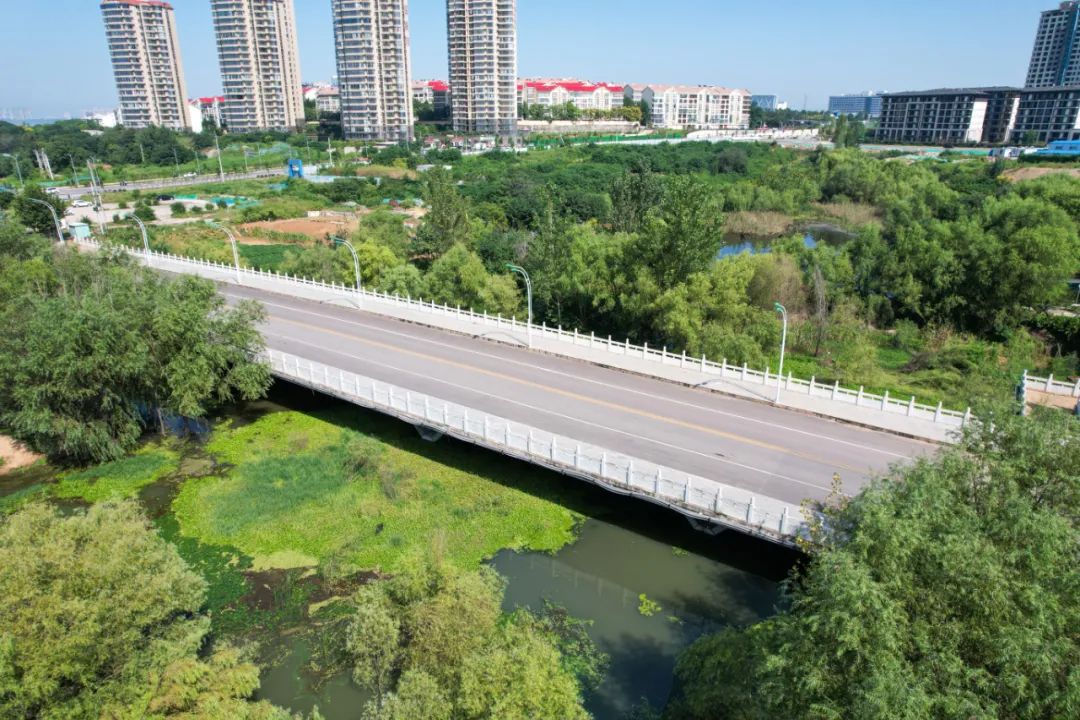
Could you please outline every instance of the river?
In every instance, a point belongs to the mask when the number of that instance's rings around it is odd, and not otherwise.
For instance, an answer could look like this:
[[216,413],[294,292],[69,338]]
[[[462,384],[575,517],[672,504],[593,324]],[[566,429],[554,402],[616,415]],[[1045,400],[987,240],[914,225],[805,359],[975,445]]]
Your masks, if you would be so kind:
[[[729,625],[742,626],[772,615],[781,599],[778,585],[798,559],[794,552],[732,532],[711,536],[692,530],[684,518],[670,511],[587,486],[583,507],[587,509],[575,542],[554,554],[500,552],[489,562],[507,581],[505,611],[521,607],[540,608],[546,600],[566,608],[572,616],[593,622],[588,631],[600,650],[610,655],[609,671],[599,688],[587,696],[587,707],[597,720],[619,720],[644,698],[654,709],[662,708],[672,688],[674,667],[678,654],[701,635]],[[261,635],[263,672],[259,696],[295,712],[308,712],[317,705],[326,720],[356,720],[369,696],[344,673],[322,679],[317,688],[304,670],[311,653],[312,636],[294,625],[273,636]],[[186,453],[179,475],[143,489],[140,497],[152,517],[167,512],[179,482],[206,472],[209,461],[195,446]],[[271,402],[260,403],[230,417],[241,423],[266,412],[329,405],[327,399],[277,388]],[[13,481],[0,478],[0,500],[49,479],[46,467]],[[573,479],[551,473],[551,483],[577,483]],[[652,614],[642,613],[642,597],[655,604]]]
[[814,223],[802,227],[797,231],[779,236],[738,233],[727,233],[724,238],[724,245],[717,254],[718,259],[743,254],[757,254],[768,253],[773,243],[777,240],[795,234],[802,234],[805,247],[812,249],[820,245],[839,247],[853,238],[854,234],[838,226],[825,223]]

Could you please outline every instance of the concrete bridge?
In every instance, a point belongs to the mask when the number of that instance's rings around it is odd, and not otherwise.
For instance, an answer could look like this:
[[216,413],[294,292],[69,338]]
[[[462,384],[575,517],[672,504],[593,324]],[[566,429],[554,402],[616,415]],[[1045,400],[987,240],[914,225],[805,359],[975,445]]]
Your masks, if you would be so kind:
[[[837,477],[845,493],[853,493],[891,465],[930,453],[964,422],[964,414],[862,393],[811,383],[668,353],[498,318],[469,317],[464,311],[206,262],[140,252],[139,256],[159,271],[196,274],[215,281],[230,302],[254,298],[266,307],[266,357],[275,376],[415,424],[427,437],[452,437],[676,510],[702,527],[733,528],[790,546],[804,530],[801,501],[826,499]],[[773,402],[780,382],[781,403]]]

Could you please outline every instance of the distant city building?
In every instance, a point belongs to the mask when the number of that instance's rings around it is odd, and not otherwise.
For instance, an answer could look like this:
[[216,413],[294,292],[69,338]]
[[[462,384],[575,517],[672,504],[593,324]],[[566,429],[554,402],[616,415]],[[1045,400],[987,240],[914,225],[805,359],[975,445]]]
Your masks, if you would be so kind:
[[222,109],[225,98],[222,96],[211,96],[209,97],[201,97],[193,101],[197,105],[204,123],[211,122],[218,127],[222,127]]
[[439,80],[421,80],[412,82],[412,98],[414,102],[432,105],[436,114],[442,116],[449,115],[451,100],[451,91],[449,86],[446,82]]
[[1037,88],[1080,84],[1080,1],[1061,2],[1058,9],[1042,12],[1027,75],[1026,88]]
[[345,137],[350,139],[412,141],[414,123],[411,90],[411,78],[407,0],[332,0],[333,17],[342,127]]
[[507,136],[516,135],[517,105],[517,67],[516,0],[447,0],[449,83],[452,89],[451,100],[453,128],[456,132],[486,133]]
[[624,99],[636,104],[640,104],[643,100],[644,91],[648,88],[647,84],[638,83],[626,84],[623,89],[624,93]]
[[105,0],[100,4],[120,103],[120,121],[127,127],[136,129],[151,126],[161,126],[176,130],[184,130],[190,127],[186,101],[186,90],[173,9],[170,4],[156,0]]
[[746,90],[704,86],[650,85],[642,91],[642,98],[649,108],[652,126],[676,129],[685,128],[712,129],[745,129],[749,127],[751,106],[751,93]]
[[97,123],[103,128],[114,128],[119,124],[118,111],[113,110],[107,111],[89,111],[84,114],[84,119]]
[[835,115],[863,115],[869,118],[876,118],[880,116],[882,111],[882,94],[871,92],[866,93],[829,96],[828,113]]
[[779,99],[777,95],[772,95],[756,94],[751,96],[752,105],[756,105],[763,110],[770,111],[774,111],[778,109]]
[[293,0],[211,0],[210,5],[215,28],[224,99],[222,114],[223,125],[233,132],[250,132],[260,130],[290,130],[304,126],[304,115]]
[[315,94],[314,101],[318,114],[333,113],[340,113],[342,108],[339,88],[329,87],[319,88]]
[[998,88],[962,88],[886,94],[882,96],[882,111],[876,134],[877,139],[888,142],[940,144],[995,144],[1005,142],[1009,137],[1017,120],[1021,105],[1021,91],[1015,88],[1002,87]]
[[189,126],[192,132],[197,134],[202,132],[204,128],[204,116],[199,104],[198,100],[187,100],[187,109],[189,121]]
[[571,104],[581,110],[596,110],[607,111],[624,106],[624,86],[605,83],[593,83],[570,79],[538,79],[521,81],[518,85],[518,99],[519,105],[552,107]]
[[1018,91],[1019,95],[1018,110],[1011,131],[1011,141],[1015,143],[1049,143],[1057,141],[1080,140],[1080,85],[1069,87],[1029,88]]

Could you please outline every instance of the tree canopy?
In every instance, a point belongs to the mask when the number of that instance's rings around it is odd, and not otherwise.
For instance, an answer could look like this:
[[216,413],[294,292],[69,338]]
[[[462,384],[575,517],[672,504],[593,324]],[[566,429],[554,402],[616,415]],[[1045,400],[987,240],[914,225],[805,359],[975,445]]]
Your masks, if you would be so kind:
[[191,277],[168,280],[133,263],[124,253],[109,251],[87,256],[67,249],[43,258],[6,260],[0,272],[0,291],[7,295],[0,311],[0,427],[56,461],[75,462],[114,460],[132,448],[147,425],[162,425],[166,414],[197,418],[234,399],[260,398],[270,383],[269,371],[256,357],[264,345],[256,327],[264,312],[252,302],[228,309],[211,282]]
[[744,629],[732,629],[699,641],[680,660],[677,672],[681,693],[665,716],[685,719],[855,718],[900,720],[1075,717],[1080,710],[1080,567],[1076,560],[1080,534],[1080,424],[1063,413],[1043,412],[1030,419],[986,412],[981,423],[969,429],[961,446],[882,478],[849,501],[827,505],[813,540],[811,562],[789,580],[790,606],[774,618]]
[[258,669],[230,647],[217,648],[208,658],[199,657],[211,623],[201,611],[207,587],[203,579],[189,569],[173,547],[158,536],[133,503],[99,505],[66,516],[45,505],[33,504],[0,522],[0,656],[0,716],[15,718],[203,718],[218,720],[288,720],[288,714],[268,704],[248,700],[259,686]]

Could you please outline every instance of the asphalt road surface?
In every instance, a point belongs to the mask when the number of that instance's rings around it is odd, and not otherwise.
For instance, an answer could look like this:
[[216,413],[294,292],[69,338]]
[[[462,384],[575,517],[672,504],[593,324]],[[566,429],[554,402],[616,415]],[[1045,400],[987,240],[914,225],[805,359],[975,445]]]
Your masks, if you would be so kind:
[[244,297],[261,301],[269,314],[263,330],[269,347],[565,436],[793,504],[807,498],[824,499],[830,492],[834,474],[839,474],[845,493],[855,493],[872,477],[886,472],[891,465],[935,452],[934,445],[763,404],[505,345],[338,306],[223,285],[219,289],[232,302]]

